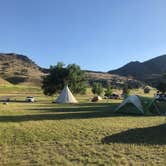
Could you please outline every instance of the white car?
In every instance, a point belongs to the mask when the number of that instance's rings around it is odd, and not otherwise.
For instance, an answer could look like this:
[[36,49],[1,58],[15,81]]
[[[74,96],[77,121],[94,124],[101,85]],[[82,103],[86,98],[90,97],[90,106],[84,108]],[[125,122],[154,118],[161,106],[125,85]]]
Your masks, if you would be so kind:
[[31,96],[26,97],[26,100],[24,101],[29,102],[35,102],[35,98]]

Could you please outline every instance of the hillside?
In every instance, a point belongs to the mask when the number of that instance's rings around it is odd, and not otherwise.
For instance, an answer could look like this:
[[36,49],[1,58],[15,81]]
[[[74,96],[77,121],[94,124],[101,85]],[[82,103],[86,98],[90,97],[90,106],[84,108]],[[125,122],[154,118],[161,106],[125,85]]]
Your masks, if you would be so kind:
[[[45,69],[41,67],[40,67],[34,62],[26,56],[12,53],[4,54],[5,53],[0,53],[0,78],[5,81],[7,81],[3,83],[11,82],[9,83],[23,85],[40,86],[41,84],[42,76],[43,76],[49,72],[49,69]],[[132,86],[141,86],[142,83],[138,81],[131,79],[127,77],[118,76],[118,75],[101,72],[91,71],[85,71],[88,81],[90,84],[95,81],[100,82],[104,84],[108,81],[114,86],[119,87],[123,87],[124,83],[128,83]]]
[[104,84],[106,84],[106,81],[109,81],[113,87],[119,88],[123,87],[126,83],[132,88],[140,87],[143,86],[143,83],[140,81],[133,79],[129,77],[119,76],[120,75],[111,74],[103,72],[87,71],[85,71],[85,73],[90,84],[94,82],[94,81],[96,82],[100,82]]
[[155,84],[158,80],[162,79],[162,74],[166,72],[166,55],[162,55],[162,56],[157,57],[141,63],[142,62],[134,61],[136,62],[131,62],[120,68],[115,70],[109,71],[109,73],[113,74],[117,74],[123,76],[130,76],[136,79],[141,80],[147,82],[153,83]]
[[0,77],[0,86],[9,86],[13,84],[10,83],[6,80]]
[[11,53],[6,54],[2,53],[0,53],[0,77],[6,80],[11,83],[15,84],[19,84],[34,85],[34,86],[42,84],[41,83],[41,77],[43,74],[40,70],[38,66],[31,60],[27,57],[22,55]]

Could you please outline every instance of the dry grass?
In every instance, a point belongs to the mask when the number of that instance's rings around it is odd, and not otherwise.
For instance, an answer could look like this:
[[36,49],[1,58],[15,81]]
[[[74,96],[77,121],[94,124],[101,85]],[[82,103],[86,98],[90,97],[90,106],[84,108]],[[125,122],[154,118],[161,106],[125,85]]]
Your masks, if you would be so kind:
[[25,96],[31,94],[37,97],[38,102],[34,103],[13,102],[6,105],[0,104],[0,165],[10,166],[17,165],[25,166],[23,165],[41,166],[64,165],[68,166],[73,165],[137,165],[166,165],[166,136],[165,127],[161,125],[165,122],[165,117],[157,116],[116,116],[111,113],[120,101],[104,101],[101,103],[88,103],[88,98],[91,96],[77,96],[78,100],[82,103],[73,105],[59,105],[51,103],[52,99],[44,96],[41,94],[39,89],[31,88],[28,89],[29,94],[25,94],[26,87],[13,87],[11,88],[0,88],[1,96],[6,95],[10,92],[11,95],[19,93],[19,100],[23,100]]

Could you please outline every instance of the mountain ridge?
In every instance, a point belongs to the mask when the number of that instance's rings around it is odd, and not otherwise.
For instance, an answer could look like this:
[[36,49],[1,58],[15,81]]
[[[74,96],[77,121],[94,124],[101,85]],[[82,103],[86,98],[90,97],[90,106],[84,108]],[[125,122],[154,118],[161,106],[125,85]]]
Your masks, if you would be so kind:
[[[42,77],[47,74],[48,74],[49,70],[50,69],[44,68],[43,68],[39,66],[27,56],[19,54],[13,53],[0,53],[0,78],[4,79],[13,84],[37,86],[41,86],[42,81]],[[113,84],[111,85],[120,86],[127,82],[133,83],[140,86],[141,84],[140,82],[136,80],[132,80],[126,77],[123,77],[105,72],[101,72],[95,71],[84,70],[85,73],[87,78],[88,82],[91,83],[94,81],[103,83],[107,83],[105,82],[108,81]]]
[[153,79],[161,79],[163,74],[166,72],[166,54],[164,54],[159,56],[143,62],[136,61],[127,63],[127,64],[117,69],[109,71],[108,73],[113,74],[117,74],[121,76],[129,76],[142,81],[148,82],[152,81],[152,82],[156,81]]
[[39,66],[33,61],[31,59],[24,55],[13,53],[0,53],[0,77],[5,80],[13,84],[33,85],[40,85],[41,83],[41,77],[43,74],[40,70]]

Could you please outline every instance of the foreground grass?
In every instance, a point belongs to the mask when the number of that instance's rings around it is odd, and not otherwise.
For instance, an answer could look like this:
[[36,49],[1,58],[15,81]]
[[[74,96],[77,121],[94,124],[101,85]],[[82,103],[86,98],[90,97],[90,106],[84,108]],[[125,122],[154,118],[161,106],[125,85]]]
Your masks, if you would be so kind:
[[159,116],[116,116],[111,113],[118,104],[113,101],[105,101],[102,103],[87,103],[88,99],[85,97],[78,97],[82,103],[74,105],[62,105],[52,104],[50,99],[45,97],[38,93],[35,95],[39,97],[39,101],[33,104],[14,102],[7,105],[0,104],[0,165],[22,165],[20,166],[29,165],[41,166],[58,165],[77,165],[75,166],[82,165],[166,165],[166,129],[165,125],[161,125],[165,122],[165,117]]

